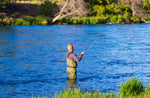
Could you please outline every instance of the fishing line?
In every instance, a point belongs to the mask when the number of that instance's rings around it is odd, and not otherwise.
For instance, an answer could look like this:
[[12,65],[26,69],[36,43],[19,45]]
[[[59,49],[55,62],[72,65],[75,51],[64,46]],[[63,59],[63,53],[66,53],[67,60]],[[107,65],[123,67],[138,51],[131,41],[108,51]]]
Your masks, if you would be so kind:
[[90,46],[86,48],[88,49],[85,49],[85,52],[87,52],[95,42],[96,40],[96,39],[90,44]]
[[[89,45],[90,46],[85,49],[86,53],[91,47],[92,45],[93,47],[93,45],[99,36],[100,37],[105,35],[100,35],[98,36],[97,36],[95,40]],[[98,34],[97,33],[97,35],[98,35]]]

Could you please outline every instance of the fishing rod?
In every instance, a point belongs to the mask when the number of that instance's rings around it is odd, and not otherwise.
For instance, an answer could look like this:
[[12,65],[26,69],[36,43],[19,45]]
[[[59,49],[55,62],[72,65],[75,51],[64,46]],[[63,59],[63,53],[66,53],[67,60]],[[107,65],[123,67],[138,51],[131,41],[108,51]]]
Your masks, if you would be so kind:
[[85,49],[85,52],[87,52],[95,42],[97,40],[95,40],[89,45],[90,46],[86,48],[88,49]]

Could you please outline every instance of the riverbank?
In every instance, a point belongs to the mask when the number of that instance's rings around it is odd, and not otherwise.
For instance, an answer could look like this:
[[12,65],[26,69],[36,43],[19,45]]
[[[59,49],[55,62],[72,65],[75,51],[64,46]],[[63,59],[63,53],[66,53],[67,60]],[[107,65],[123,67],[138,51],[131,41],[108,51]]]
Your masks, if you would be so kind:
[[[48,4],[49,3],[48,7],[52,4],[53,8],[48,8],[50,9],[56,9],[54,10],[47,10],[49,9],[45,7],[44,7],[40,9],[39,7],[41,3],[37,4],[25,3],[11,3],[4,9],[0,9],[0,25],[44,25],[55,24],[59,25],[64,24],[127,24],[140,23],[144,23],[140,17],[136,17],[136,19],[135,19],[131,16],[125,13],[123,14],[105,15],[95,16],[91,15],[84,17],[85,16],[79,17],[64,17],[58,20],[54,23],[52,23],[53,18],[54,18],[53,14],[58,12],[59,8],[63,5],[55,4],[53,4],[50,2],[46,3]],[[150,22],[148,17],[147,20],[149,22]],[[38,11],[42,10],[41,11],[41,12]],[[49,12],[51,13],[46,13]],[[45,6],[44,4],[43,6]],[[44,13],[41,13],[42,12]]]
[[53,19],[48,17],[42,16],[35,16],[37,17],[31,16],[25,16],[21,18],[12,18],[6,17],[2,19],[0,19],[0,25],[49,25],[54,24],[58,25],[67,24],[79,25],[82,24],[80,25],[84,24],[82,25],[97,24],[130,24],[139,23],[143,23],[143,22],[139,20],[141,19],[137,19],[136,21],[134,21],[130,18],[131,19],[126,19],[122,16],[117,16],[111,17],[111,21],[109,21],[110,17],[75,17],[71,19],[67,17],[66,17],[59,19],[56,23],[52,23],[51,20]]
[[[84,92],[84,90],[76,89],[76,88],[73,90],[70,89],[63,92],[60,92],[60,94],[57,94],[56,92],[55,96],[50,96],[53,98],[150,98],[150,85],[149,85],[146,87],[144,87],[142,82],[139,80],[135,78],[131,78],[131,79],[127,81],[120,85],[120,91],[116,94],[112,92],[108,93],[104,93],[99,91],[99,90],[93,92],[91,91]],[[37,97],[39,98],[43,98],[43,97]],[[49,97],[45,97],[44,98],[48,98]],[[34,98],[36,97],[31,97]]]

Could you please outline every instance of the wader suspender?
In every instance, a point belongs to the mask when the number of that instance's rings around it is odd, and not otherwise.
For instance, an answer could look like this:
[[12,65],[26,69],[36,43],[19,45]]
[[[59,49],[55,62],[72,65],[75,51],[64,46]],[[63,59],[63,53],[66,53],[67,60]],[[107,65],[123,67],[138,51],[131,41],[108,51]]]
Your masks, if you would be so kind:
[[67,58],[69,58],[69,55],[73,53],[74,52],[70,52],[69,54],[68,52]]
[[[69,55],[73,53],[74,52],[70,52],[71,53],[68,53],[67,57],[69,60]],[[75,68],[77,67],[66,66],[71,68]]]

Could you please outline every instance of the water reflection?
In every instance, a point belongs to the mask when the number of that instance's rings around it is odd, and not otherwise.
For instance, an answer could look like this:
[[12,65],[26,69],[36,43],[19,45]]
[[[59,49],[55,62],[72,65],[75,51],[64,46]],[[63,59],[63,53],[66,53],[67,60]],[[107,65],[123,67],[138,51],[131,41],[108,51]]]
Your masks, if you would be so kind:
[[69,88],[73,89],[71,88],[77,88],[77,86],[76,79],[68,79],[67,82],[67,89],[71,89]]

